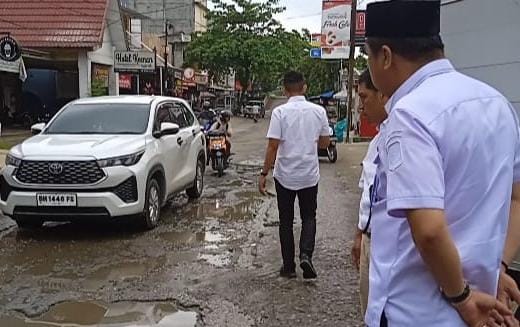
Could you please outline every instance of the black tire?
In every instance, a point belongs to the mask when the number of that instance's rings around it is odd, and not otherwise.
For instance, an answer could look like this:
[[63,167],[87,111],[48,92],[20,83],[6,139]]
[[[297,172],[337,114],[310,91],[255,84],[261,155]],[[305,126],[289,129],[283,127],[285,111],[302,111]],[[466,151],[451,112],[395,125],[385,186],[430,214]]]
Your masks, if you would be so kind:
[[19,229],[26,230],[35,230],[41,228],[42,228],[44,221],[39,219],[16,219],[16,225],[17,223]]
[[197,199],[201,197],[204,187],[204,168],[205,168],[203,155],[197,160],[196,174],[194,182],[192,187],[186,190],[187,196],[191,199]]
[[161,208],[161,190],[159,184],[156,179],[150,179],[147,184],[146,192],[145,205],[143,211],[140,218],[142,227],[149,230],[155,228],[158,224],[160,216]]
[[337,152],[337,148],[334,146],[330,146],[327,151],[327,155],[329,160],[331,163],[335,163],[337,160],[338,156]]
[[216,168],[218,177],[222,177],[224,173],[224,160],[221,156],[220,158],[217,158],[217,166]]

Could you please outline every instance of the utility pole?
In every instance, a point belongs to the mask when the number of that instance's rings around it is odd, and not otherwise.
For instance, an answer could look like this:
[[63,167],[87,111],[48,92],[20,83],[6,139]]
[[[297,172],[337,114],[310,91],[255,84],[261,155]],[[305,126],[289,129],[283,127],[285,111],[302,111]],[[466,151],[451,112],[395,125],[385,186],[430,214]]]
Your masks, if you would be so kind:
[[162,92],[164,95],[168,95],[168,23],[166,17],[166,0],[163,0],[163,21],[165,33],[165,39],[164,60],[164,79],[163,84],[165,85],[161,85],[161,86],[164,91]]
[[357,14],[357,0],[352,0],[351,16],[350,33],[350,42],[348,70],[348,96],[347,119],[347,133],[346,142],[348,143],[350,140],[350,127],[352,123],[353,88],[353,81],[355,58],[355,37]]

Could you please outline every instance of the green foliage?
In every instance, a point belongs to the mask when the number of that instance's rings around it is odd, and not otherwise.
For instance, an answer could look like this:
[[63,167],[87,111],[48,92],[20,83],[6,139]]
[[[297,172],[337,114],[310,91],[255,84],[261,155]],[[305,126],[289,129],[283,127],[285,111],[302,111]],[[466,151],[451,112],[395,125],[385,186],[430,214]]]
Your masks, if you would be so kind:
[[359,54],[355,59],[355,66],[357,70],[361,72],[367,69],[368,67],[368,60],[366,56],[362,54]]
[[187,65],[209,71],[210,77],[217,80],[229,73],[235,72],[237,80],[244,86],[252,84],[256,92],[266,93],[280,88],[282,74],[288,70],[293,69],[302,71],[308,79],[311,94],[333,89],[338,75],[339,64],[316,60],[309,58],[310,45],[308,41],[310,37],[309,31],[303,31],[303,35],[296,31],[287,32],[273,16],[286,10],[279,5],[279,0],[267,0],[263,2],[258,2],[251,0],[213,0],[215,9],[208,14],[209,27],[207,31],[194,36],[187,50]]

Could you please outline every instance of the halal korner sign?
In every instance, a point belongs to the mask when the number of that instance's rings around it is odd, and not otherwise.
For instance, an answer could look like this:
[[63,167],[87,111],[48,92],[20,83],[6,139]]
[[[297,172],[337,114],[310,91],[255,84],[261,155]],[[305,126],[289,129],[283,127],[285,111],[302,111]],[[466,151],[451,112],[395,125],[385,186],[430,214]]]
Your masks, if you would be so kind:
[[154,52],[138,51],[116,51],[114,54],[114,72],[154,72],[156,65]]

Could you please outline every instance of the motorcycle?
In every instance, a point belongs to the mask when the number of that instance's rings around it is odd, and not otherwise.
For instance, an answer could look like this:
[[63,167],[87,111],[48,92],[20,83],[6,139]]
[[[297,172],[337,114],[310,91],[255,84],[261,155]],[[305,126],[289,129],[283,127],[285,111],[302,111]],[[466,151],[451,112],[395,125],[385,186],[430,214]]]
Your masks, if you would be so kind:
[[229,160],[227,153],[227,138],[225,133],[216,131],[211,131],[207,133],[208,147],[208,156],[211,161],[212,169],[217,171],[218,177],[223,177],[224,170],[228,168]]
[[335,131],[335,127],[334,123],[329,122],[329,130],[330,142],[327,148],[325,149],[318,149],[318,156],[321,157],[327,157],[328,159],[331,163],[335,163],[336,162],[338,157],[336,143],[337,145],[337,137]]

